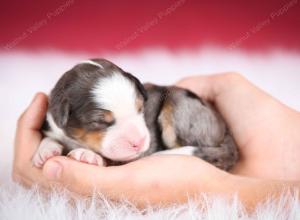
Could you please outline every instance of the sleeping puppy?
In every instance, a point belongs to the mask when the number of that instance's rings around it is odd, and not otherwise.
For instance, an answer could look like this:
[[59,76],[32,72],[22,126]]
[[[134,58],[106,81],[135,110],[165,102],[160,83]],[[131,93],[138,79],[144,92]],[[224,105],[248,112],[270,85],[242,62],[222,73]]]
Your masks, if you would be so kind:
[[238,158],[237,147],[231,135],[222,118],[210,104],[190,91],[173,86],[159,86],[151,84],[141,84],[138,79],[107,60],[101,59],[91,59],[78,64],[64,74],[50,93],[48,111],[42,130],[45,136],[33,158],[34,165],[41,168],[48,158],[58,155],[67,155],[76,160],[97,165],[114,165],[126,163],[155,153],[193,155],[203,159],[224,170],[230,169],[236,162]]

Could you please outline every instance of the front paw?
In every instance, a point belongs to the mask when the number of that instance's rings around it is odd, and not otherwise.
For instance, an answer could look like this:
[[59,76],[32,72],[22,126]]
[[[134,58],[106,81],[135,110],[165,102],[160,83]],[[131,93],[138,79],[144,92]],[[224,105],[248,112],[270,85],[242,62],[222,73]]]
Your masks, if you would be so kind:
[[32,160],[33,163],[35,167],[41,168],[47,160],[51,158],[52,157],[61,155],[62,153],[63,146],[56,142],[50,138],[49,139],[48,137],[43,139],[39,147]]
[[78,161],[82,162],[99,166],[104,166],[106,165],[104,160],[101,156],[90,150],[82,148],[77,148],[79,149],[75,149],[69,152],[67,156],[68,156]]

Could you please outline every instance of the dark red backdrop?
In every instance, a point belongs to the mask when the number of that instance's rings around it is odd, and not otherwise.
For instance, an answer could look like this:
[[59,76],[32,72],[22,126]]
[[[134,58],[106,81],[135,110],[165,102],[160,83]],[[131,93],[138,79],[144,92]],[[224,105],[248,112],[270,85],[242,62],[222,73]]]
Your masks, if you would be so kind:
[[238,0],[226,1],[168,0],[163,1],[159,0],[149,1],[136,0],[128,1],[115,1],[53,0],[49,1],[31,0],[8,0],[1,2],[0,25],[1,29],[0,42],[1,49],[33,49],[56,48],[71,51],[84,51],[93,52],[134,50],[145,47],[164,46],[174,49],[181,48],[190,48],[209,43],[233,48],[262,49],[277,47],[300,50],[300,3],[296,0],[278,0],[270,1],[258,0],[246,1]]

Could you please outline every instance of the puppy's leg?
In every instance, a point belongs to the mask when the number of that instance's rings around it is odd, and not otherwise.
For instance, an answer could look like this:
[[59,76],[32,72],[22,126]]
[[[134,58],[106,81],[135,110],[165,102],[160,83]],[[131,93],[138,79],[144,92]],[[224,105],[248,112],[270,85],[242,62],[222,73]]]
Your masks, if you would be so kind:
[[42,140],[42,141],[32,160],[34,166],[39,167],[39,168],[43,166],[46,161],[52,157],[57,156],[62,154],[63,146],[52,139],[48,137],[47,137]]
[[152,155],[162,155],[166,154],[171,155],[195,155],[193,154],[197,151],[198,147],[192,146],[183,146],[185,147],[180,147],[173,149],[161,151],[155,153]]
[[105,166],[105,162],[103,158],[99,155],[92,151],[88,149],[82,148],[78,148],[69,152],[67,156],[68,156],[78,161],[90,164],[92,164],[100,166]]

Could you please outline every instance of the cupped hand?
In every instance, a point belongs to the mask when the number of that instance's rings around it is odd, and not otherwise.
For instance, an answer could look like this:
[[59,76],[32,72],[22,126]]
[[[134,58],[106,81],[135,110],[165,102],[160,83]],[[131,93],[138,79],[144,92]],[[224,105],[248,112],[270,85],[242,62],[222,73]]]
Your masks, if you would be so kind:
[[156,156],[146,157],[136,161],[121,166],[103,167],[95,166],[83,163],[63,157],[56,157],[47,161],[43,168],[43,172],[46,178],[52,182],[56,182],[66,187],[70,190],[81,194],[89,196],[95,191],[100,192],[114,200],[126,199],[138,205],[144,206],[146,204],[168,204],[176,202],[179,203],[186,202],[188,198],[199,195],[202,192],[218,192],[226,194],[224,184],[230,184],[228,180],[230,175],[195,157],[183,156],[160,155]]
[[165,204],[173,202],[182,202],[188,200],[188,195],[191,196],[198,194],[199,190],[204,192],[221,190],[219,182],[225,183],[229,174],[195,157],[163,155],[147,157],[131,163],[122,166],[108,167],[100,167],[79,162],[63,156],[55,157],[48,160],[42,169],[36,168],[32,162],[32,158],[40,143],[42,138],[40,131],[47,109],[47,96],[41,93],[38,93],[28,108],[19,119],[15,141],[15,153],[13,169],[13,179],[28,186],[38,184],[46,188],[59,185],[66,187],[72,191],[86,195],[90,195],[96,190],[113,199],[118,200],[124,198],[128,199],[138,205],[144,205],[149,202],[155,204],[161,203]]
[[46,185],[47,180],[43,177],[42,170],[35,167],[32,162],[32,158],[38,147],[42,139],[42,135],[40,129],[44,120],[46,114],[47,108],[47,96],[42,93],[37,93],[30,105],[20,117],[18,121],[16,134],[15,141],[14,158],[13,167],[13,174],[12,172],[13,179],[27,186],[30,186],[35,183],[44,184]]
[[278,179],[293,180],[300,179],[300,160],[298,159],[300,154],[300,137],[299,133],[300,127],[300,114],[284,105],[252,84],[242,76],[236,73],[226,73],[222,74],[207,76],[195,76],[186,78],[177,83],[178,86],[186,88],[205,98],[214,103],[227,123],[239,147],[240,155],[240,159],[237,165],[233,168],[232,172],[236,174],[274,179]]
[[[15,142],[15,152],[13,172],[14,179],[28,186],[37,183],[45,187],[53,185],[61,185],[75,192],[86,195],[90,195],[96,190],[111,198],[117,200],[125,198],[138,205],[183,202],[189,198],[202,192],[207,192],[228,195],[238,192],[242,201],[249,207],[264,199],[269,195],[279,194],[285,186],[300,187],[299,182],[275,181],[243,177],[224,172],[198,158],[186,156],[175,156],[167,155],[151,156],[125,165],[112,167],[100,167],[83,163],[61,156],[49,159],[42,169],[35,168],[31,160],[42,139],[40,131],[47,109],[47,96],[39,93],[28,108],[19,119]],[[254,86],[242,77],[236,74],[222,74],[220,75],[191,77],[181,81],[178,85],[189,89],[213,102],[219,110],[228,124],[240,148],[241,157],[240,161],[232,171],[233,173],[256,177],[291,180],[300,179],[299,162],[299,138],[296,134],[300,125],[299,113],[288,108]]]

